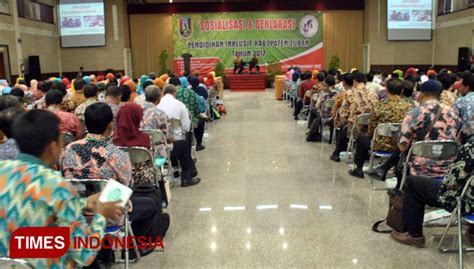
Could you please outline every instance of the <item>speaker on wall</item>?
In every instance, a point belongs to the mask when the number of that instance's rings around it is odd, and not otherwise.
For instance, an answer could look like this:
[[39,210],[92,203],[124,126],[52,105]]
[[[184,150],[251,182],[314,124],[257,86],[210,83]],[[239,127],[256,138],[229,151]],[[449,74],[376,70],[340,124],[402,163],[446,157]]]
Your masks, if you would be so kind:
[[467,47],[460,47],[458,51],[458,71],[464,71],[470,69],[470,49]]
[[36,56],[29,56],[28,59],[28,76],[30,80],[33,79],[39,80],[41,79],[41,75],[40,60],[39,56],[35,55]]

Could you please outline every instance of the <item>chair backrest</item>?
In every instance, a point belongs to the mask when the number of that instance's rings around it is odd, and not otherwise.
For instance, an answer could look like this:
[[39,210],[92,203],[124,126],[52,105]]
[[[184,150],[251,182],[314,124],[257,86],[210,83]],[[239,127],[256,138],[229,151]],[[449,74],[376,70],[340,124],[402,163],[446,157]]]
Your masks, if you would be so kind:
[[407,158],[408,163],[410,156],[414,155],[434,160],[439,160],[451,158],[456,156],[457,154],[458,145],[455,141],[451,140],[444,140],[446,141],[438,140],[430,140],[426,141],[419,141],[412,145],[408,153]]
[[34,269],[34,266],[29,263],[28,261],[21,259],[14,259],[6,257],[0,257],[0,268],[24,268],[29,268]]
[[361,114],[356,117],[356,121],[355,123],[356,127],[358,125],[369,125],[370,118],[370,114],[368,113],[364,113],[362,114]]
[[62,133],[64,137],[64,144],[65,146],[75,141],[75,136],[68,132],[64,132]]
[[378,124],[374,132],[374,136],[391,137],[395,138],[400,137],[401,133],[402,124],[400,123],[382,123]]
[[87,197],[103,190],[108,181],[108,179],[81,179],[75,178],[73,179],[64,179],[68,182],[74,186],[78,192],[81,197]]
[[151,137],[152,143],[153,145],[166,144],[167,144],[167,141],[166,136],[161,130],[155,129],[141,129],[142,132],[149,135]]
[[153,163],[154,158],[150,150],[146,148],[142,147],[119,147],[119,149],[129,154],[130,160],[132,164],[141,164],[145,162],[149,161]]

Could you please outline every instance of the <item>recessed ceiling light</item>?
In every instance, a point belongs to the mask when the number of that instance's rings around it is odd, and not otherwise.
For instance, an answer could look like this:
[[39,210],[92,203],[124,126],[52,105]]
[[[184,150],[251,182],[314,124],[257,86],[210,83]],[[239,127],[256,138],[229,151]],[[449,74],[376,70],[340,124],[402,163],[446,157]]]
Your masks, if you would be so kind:
[[173,0],[169,0],[169,3],[173,3]]

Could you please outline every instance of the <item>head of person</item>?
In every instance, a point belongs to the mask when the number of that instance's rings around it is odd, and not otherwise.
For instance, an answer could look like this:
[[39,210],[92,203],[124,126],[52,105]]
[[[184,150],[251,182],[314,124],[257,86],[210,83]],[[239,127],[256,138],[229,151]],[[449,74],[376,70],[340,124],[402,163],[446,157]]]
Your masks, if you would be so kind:
[[179,78],[179,79],[181,83],[182,88],[188,88],[189,84],[188,79],[185,77],[183,76]]
[[421,92],[419,101],[421,102],[434,99],[438,100],[440,96],[442,89],[442,85],[437,81],[433,80],[429,80],[425,82],[420,86],[420,92]]
[[25,94],[25,92],[20,88],[16,87],[11,90],[10,95],[15,96],[21,101],[24,102]]
[[64,145],[64,141],[59,129],[60,121],[58,117],[52,112],[45,110],[31,110],[17,116],[13,122],[12,127],[12,137],[16,142],[21,152],[27,154],[35,156],[41,159],[49,165],[58,164],[60,154]]
[[85,124],[89,133],[94,134],[102,135],[108,138],[112,134],[113,128],[113,113],[109,105],[102,103],[98,102],[88,106],[85,112],[84,116],[85,120]]
[[64,96],[61,91],[57,90],[50,90],[45,96],[45,102],[47,107],[54,106],[58,106],[62,104]]
[[4,110],[0,112],[0,130],[7,138],[11,138],[12,136],[12,124],[15,118],[20,114],[25,112],[23,108],[17,107],[11,107],[9,108]]
[[81,78],[77,78],[76,80],[75,78],[73,85],[74,83],[74,89],[77,91],[82,91],[85,85],[86,85],[86,81],[85,81]]
[[402,82],[402,95],[405,97],[412,97],[414,91],[415,85],[415,83],[414,82],[410,80],[404,79]]
[[360,72],[356,72],[358,73],[354,73],[354,80],[357,84],[357,85],[361,84],[365,84],[367,80],[366,81],[366,77],[365,74],[364,74]]
[[403,87],[402,84],[402,80],[401,80],[397,78],[392,78],[387,81],[387,88],[388,96],[400,96],[402,92]]
[[320,82],[324,82],[325,78],[325,73],[323,72],[318,72],[316,76],[316,77],[319,83]]
[[474,90],[474,75],[470,74],[472,75],[467,76],[466,75],[462,81],[462,84],[460,88],[459,89],[459,93],[463,96],[467,95],[469,92],[473,92]]
[[330,75],[329,75],[325,78],[325,82],[328,87],[332,87],[335,86],[336,82],[334,76]]
[[200,83],[199,80],[199,78],[197,77],[192,77],[190,81],[190,83],[193,89],[198,87]]
[[15,96],[9,95],[2,95],[4,96],[0,96],[0,112],[4,110],[9,108],[14,107],[22,108],[23,106],[22,102]]
[[39,91],[40,89],[43,93],[47,93],[50,89],[51,90],[52,87],[54,83],[53,82],[49,80],[46,80],[39,83]]
[[176,86],[181,86],[181,82],[179,78],[175,77],[171,77],[169,80],[169,84]]
[[94,84],[90,84],[85,86],[83,92],[84,90],[84,97],[87,98],[97,98],[98,92],[98,87]]
[[437,82],[438,80],[441,84],[443,88],[443,90],[447,90],[451,88],[455,81],[455,79],[447,73],[443,72],[444,73],[439,72],[441,73],[437,76]]
[[113,140],[114,144],[118,146],[122,146],[131,147],[136,146],[149,148],[151,145],[151,141],[149,136],[140,131],[140,124],[142,120],[143,116],[143,109],[138,105],[134,103],[129,102],[122,106],[119,111],[117,115],[117,130],[114,134]]
[[149,73],[148,77],[152,80],[156,79],[157,77],[156,73],[154,72],[150,72],[152,73]]
[[156,105],[159,104],[161,97],[161,92],[159,87],[154,85],[151,85],[146,88],[145,89],[145,95],[146,101],[152,103]]
[[106,94],[106,99],[111,102],[115,104],[119,104],[121,101],[122,93],[122,89],[114,85],[115,86],[111,86],[107,87]]
[[342,75],[342,80],[344,88],[348,89],[353,87],[354,83],[354,75],[351,73],[346,73]]
[[130,101],[131,94],[131,90],[129,86],[127,85],[123,85],[121,86],[120,86],[122,94],[121,98],[121,102],[126,102]]
[[370,72],[366,74],[366,76],[367,82],[373,82],[374,76],[374,74]]
[[300,77],[300,73],[295,71],[292,75],[292,80],[293,82],[297,82]]
[[165,86],[163,90],[163,94],[165,95],[169,94],[175,97],[176,97],[177,93],[176,87],[172,84],[169,84]]
[[61,91],[63,94],[63,96],[66,96],[67,95],[67,91],[66,86],[64,83],[60,82],[56,82],[52,85],[51,90],[53,90],[53,89]]

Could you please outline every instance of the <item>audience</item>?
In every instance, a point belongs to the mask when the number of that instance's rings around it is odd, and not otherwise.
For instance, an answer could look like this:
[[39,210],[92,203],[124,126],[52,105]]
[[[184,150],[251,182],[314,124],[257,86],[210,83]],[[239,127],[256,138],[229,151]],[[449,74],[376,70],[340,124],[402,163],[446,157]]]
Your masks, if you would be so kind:
[[98,102],[98,88],[95,84],[90,84],[85,86],[83,92],[84,92],[84,96],[86,99],[84,102],[77,107],[74,113],[81,121],[84,121],[84,114],[88,106],[89,106]]
[[[0,216],[0,222],[9,224],[5,231],[5,236],[0,237],[0,256],[8,257],[11,235],[18,227],[48,227],[57,226],[70,227],[72,235],[76,237],[104,236],[105,219],[117,219],[124,214],[124,209],[114,202],[103,203],[98,200],[100,193],[90,196],[85,199],[79,197],[74,187],[64,181],[61,175],[49,168],[58,163],[60,153],[63,147],[63,139],[60,133],[60,121],[57,116],[47,110],[34,110],[22,114],[15,118],[12,128],[12,137],[16,141],[21,152],[15,160],[0,161],[0,186],[0,197],[4,197],[0,206],[0,211],[7,212],[15,209],[16,214],[4,214]],[[86,266],[94,261],[97,249],[83,249],[69,250],[64,256],[53,259],[31,259],[27,260],[37,268],[48,268],[53,263],[58,263],[67,267]],[[86,219],[82,214],[84,210],[95,213],[90,221],[86,221]],[[49,195],[35,195],[39,193],[49,193]]]
[[61,110],[61,105],[63,102],[63,94],[58,90],[51,90],[46,94],[45,99],[46,105],[48,110],[56,114],[56,115],[60,120],[60,130],[63,134],[64,132],[71,133],[76,139],[80,139],[83,135],[82,127],[78,118],[78,117],[71,113],[65,112]]
[[84,94],[83,90],[86,85],[86,82],[81,78],[78,78],[73,81],[74,86],[74,92],[73,92],[68,100],[68,104],[67,102],[69,112],[70,111],[73,111],[81,104],[85,102],[86,98]]
[[465,77],[462,81],[462,85],[459,90],[461,97],[456,101],[455,106],[460,116],[462,121],[461,138],[462,141],[466,141],[474,139],[474,75],[470,75]]
[[118,87],[113,85],[108,87],[107,88],[106,90],[105,103],[109,105],[113,113],[114,119],[114,123],[120,107],[120,105],[122,94],[122,89]]
[[4,140],[0,142],[0,161],[4,160],[15,159],[19,153],[18,146],[16,142],[12,137],[12,131],[11,127],[13,122],[16,117],[24,112],[23,108],[17,107],[11,107],[4,110],[0,112],[0,130],[3,136],[4,136]]

